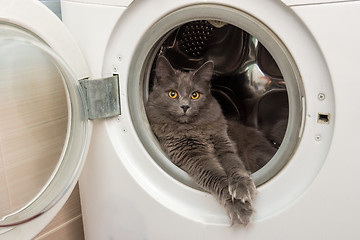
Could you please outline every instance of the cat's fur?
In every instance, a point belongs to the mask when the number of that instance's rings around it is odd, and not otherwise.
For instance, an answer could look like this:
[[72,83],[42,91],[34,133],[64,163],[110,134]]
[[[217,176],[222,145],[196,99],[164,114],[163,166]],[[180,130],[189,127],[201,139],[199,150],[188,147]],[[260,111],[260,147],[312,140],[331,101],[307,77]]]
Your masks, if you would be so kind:
[[246,168],[248,170],[253,173],[263,167],[275,154],[277,150],[275,146],[271,144],[269,140],[265,138],[263,134],[259,131],[251,127],[243,125],[238,121],[231,119],[233,120],[227,120],[228,126],[228,134],[235,144],[237,148],[238,153]]
[[[215,196],[220,203],[224,206],[233,224],[248,224],[253,213],[252,200],[257,192],[249,171],[254,171],[263,166],[268,161],[262,161],[262,156],[255,157],[255,160],[251,160],[245,163],[240,159],[236,145],[240,147],[249,142],[244,134],[253,134],[251,138],[263,140],[261,134],[233,121],[229,121],[229,125],[222,112],[220,105],[211,94],[210,82],[213,72],[213,63],[208,61],[197,70],[192,72],[185,72],[173,69],[166,57],[160,56],[156,63],[154,84],[146,105],[146,111],[151,127],[161,146],[172,162],[185,171],[195,180],[198,185]],[[240,144],[235,144],[228,135],[228,125],[235,129],[231,134]],[[195,91],[199,92],[200,97],[194,101],[190,96]],[[168,96],[170,91],[176,91],[178,95],[173,99]],[[240,156],[247,160],[248,151],[241,151]],[[250,155],[256,150],[255,143],[249,149]],[[245,165],[250,168],[247,171]]]

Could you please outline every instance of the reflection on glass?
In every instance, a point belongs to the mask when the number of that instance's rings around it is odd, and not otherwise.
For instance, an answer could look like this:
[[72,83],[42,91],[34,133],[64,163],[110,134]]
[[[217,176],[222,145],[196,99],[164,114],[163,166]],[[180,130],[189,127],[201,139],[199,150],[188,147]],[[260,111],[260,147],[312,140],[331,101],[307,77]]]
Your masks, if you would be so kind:
[[0,218],[21,208],[36,196],[49,179],[59,161],[63,148],[67,132],[68,110],[66,95],[60,72],[54,64],[37,48],[16,39],[2,37],[0,41],[0,144]]

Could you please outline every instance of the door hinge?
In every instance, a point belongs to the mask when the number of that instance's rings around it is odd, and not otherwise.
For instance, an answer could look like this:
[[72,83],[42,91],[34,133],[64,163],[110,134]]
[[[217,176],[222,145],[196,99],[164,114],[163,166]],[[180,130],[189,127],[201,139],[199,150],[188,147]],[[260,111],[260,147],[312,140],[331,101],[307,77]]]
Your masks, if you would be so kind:
[[88,110],[88,119],[99,119],[111,117],[116,116],[121,114],[118,75],[113,76],[99,79],[84,79],[80,80],[80,84],[83,90],[85,97]]

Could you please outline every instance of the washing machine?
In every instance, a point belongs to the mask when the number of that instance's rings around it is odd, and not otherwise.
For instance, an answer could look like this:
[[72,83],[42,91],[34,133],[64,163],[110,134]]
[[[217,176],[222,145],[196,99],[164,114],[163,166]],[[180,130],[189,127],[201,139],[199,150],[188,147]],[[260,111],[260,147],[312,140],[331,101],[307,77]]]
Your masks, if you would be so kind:
[[[180,239],[360,239],[357,220],[360,213],[358,143],[360,128],[355,120],[360,118],[357,95],[360,84],[355,70],[360,66],[359,53],[360,32],[358,28],[360,1],[324,0],[214,0],[210,1],[188,0],[175,1],[153,0],[62,0],[62,22],[39,2],[34,0],[1,0],[0,5],[0,20],[1,84],[9,88],[13,98],[24,88],[38,89],[55,74],[61,90],[66,117],[65,132],[57,164],[41,190],[21,209],[0,217],[0,239],[30,239],[49,223],[66,201],[78,179],[80,184],[81,206],[86,239]],[[231,225],[225,211],[211,195],[199,188],[189,176],[170,162],[159,146],[147,119],[144,105],[151,90],[156,60],[161,55],[166,56],[175,68],[187,71],[195,69],[210,58],[215,64],[212,91],[226,115],[236,116],[237,121],[261,131],[274,148],[274,154],[266,164],[252,173],[258,192],[254,201],[255,212],[249,225]],[[36,75],[41,81],[34,85],[22,69],[30,65],[35,56],[41,56],[50,75]]]

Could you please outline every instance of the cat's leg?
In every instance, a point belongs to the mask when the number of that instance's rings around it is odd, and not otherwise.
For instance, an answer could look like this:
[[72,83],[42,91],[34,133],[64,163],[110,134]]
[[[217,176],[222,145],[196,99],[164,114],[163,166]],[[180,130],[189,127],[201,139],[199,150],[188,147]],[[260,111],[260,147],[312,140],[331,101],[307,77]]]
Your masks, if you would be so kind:
[[218,158],[215,153],[216,152],[213,145],[208,142],[198,138],[194,139],[188,138],[178,138],[172,137],[164,139],[162,142],[163,149],[166,149],[168,155],[172,162],[190,175],[199,186],[216,197],[219,202],[224,206],[231,220],[231,224],[242,224],[246,225],[249,221],[253,211],[250,201],[244,201],[233,198],[229,191],[229,178]]
[[251,205],[251,201],[245,201],[233,198],[229,191],[229,181],[226,173],[216,157],[211,153],[197,149],[195,150],[189,150],[184,153],[183,151],[182,161],[177,162],[177,165],[189,174],[195,181],[201,187],[216,197],[219,202],[224,206],[231,221],[231,225],[238,224],[242,224],[246,225],[249,223],[253,210]]
[[251,172],[247,171],[243,163],[237,154],[236,149],[233,142],[228,138],[224,137],[215,139],[214,144],[216,152],[217,157],[223,168],[228,178],[229,185],[228,190],[233,199],[239,199],[244,205],[247,201],[250,205],[252,202],[252,200],[257,191],[254,183],[251,177]]
[[231,200],[231,196],[228,192],[228,179],[226,174],[224,170],[215,157],[212,153],[197,149],[191,150],[190,149],[185,152],[182,152],[181,161],[173,161],[176,165],[189,174],[198,185],[206,191],[212,194],[217,197],[218,201],[223,205],[229,197]]
[[226,201],[225,205],[224,205],[232,222],[232,224],[236,223],[240,223],[245,225],[249,223],[254,210],[252,206],[252,201],[257,191],[254,183],[251,177],[251,173],[247,171],[244,165],[238,155],[235,149],[233,142],[229,139],[223,138],[225,139],[217,139],[215,144],[215,148],[217,156],[227,176],[228,180],[228,186],[227,190],[231,198]]

